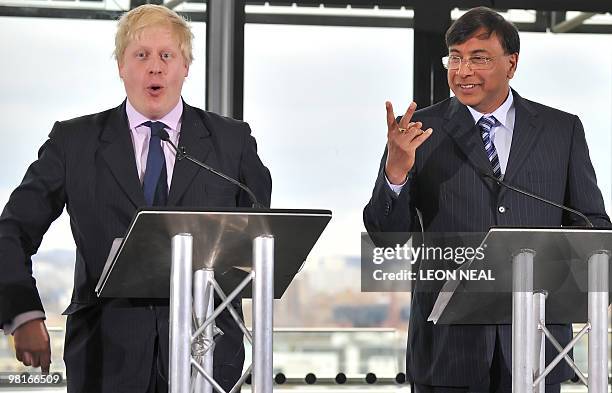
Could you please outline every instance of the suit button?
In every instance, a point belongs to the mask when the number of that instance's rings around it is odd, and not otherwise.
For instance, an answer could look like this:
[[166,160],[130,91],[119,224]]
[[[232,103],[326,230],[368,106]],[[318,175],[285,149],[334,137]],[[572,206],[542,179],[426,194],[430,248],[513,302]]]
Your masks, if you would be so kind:
[[386,203],[385,208],[384,215],[387,216],[389,215],[391,207],[389,203]]
[[506,211],[506,207],[502,206],[499,206],[498,208],[498,212],[502,214],[504,214]]

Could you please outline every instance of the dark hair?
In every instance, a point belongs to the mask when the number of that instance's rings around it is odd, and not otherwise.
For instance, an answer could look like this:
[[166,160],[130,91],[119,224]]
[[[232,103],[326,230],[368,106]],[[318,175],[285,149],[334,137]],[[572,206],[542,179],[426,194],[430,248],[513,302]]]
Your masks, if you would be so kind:
[[447,31],[445,36],[447,48],[455,45],[464,43],[474,35],[479,29],[485,29],[488,38],[493,34],[497,36],[506,55],[520,52],[520,40],[518,31],[512,23],[506,20],[498,13],[486,7],[478,7],[470,10],[454,22]]

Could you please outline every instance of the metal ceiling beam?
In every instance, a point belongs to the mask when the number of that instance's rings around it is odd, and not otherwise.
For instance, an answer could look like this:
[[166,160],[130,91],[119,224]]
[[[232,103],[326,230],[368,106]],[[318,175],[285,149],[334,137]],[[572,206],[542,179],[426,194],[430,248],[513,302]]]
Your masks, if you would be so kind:
[[[492,0],[490,1],[480,1],[481,5],[488,5],[489,7],[501,9],[519,9],[543,11],[576,11],[602,13],[612,12],[612,2],[605,0]],[[464,1],[457,1],[458,4]]]
[[145,4],[152,4],[159,5],[163,4],[163,0],[130,0],[130,4],[128,8],[133,9]]
[[165,6],[170,9],[174,9],[175,8],[179,5],[185,2],[185,0],[170,0],[169,2],[165,3]]
[[597,14],[595,13],[582,13],[571,19],[569,19],[554,25],[550,28],[553,33],[568,33],[582,25],[585,21]]
[[[521,9],[543,11],[563,11],[567,10],[576,11],[601,13],[612,12],[612,2],[604,0],[453,0],[451,1],[443,1],[453,8],[460,8],[464,9],[479,6],[486,6],[498,9]],[[326,7],[345,7],[349,5],[354,8],[372,8],[377,5],[380,8],[413,8],[419,4],[422,0],[380,0],[376,1],[368,0],[298,0],[294,1],[267,1],[271,5],[276,5],[283,6],[294,4],[301,6],[318,6],[323,3]],[[246,5],[260,5],[266,3],[263,1],[250,1],[246,0]],[[439,1],[430,1],[430,7],[437,8]]]
[[[573,11],[603,13],[612,12],[612,1],[600,0],[451,0],[446,3],[453,8],[466,9],[481,5],[499,9],[521,9],[541,11],[564,11],[569,10]],[[322,4],[329,8],[345,8],[349,6],[353,8],[370,8],[377,7],[383,9],[398,9],[402,7],[411,9],[418,5],[421,0],[380,0],[376,1],[368,0],[307,0],[285,1],[250,1],[246,0],[245,5],[262,5],[267,3],[273,6],[290,6],[294,4],[306,7],[318,7]],[[169,3],[175,6],[181,3],[201,4],[206,1],[172,0]],[[437,9],[437,1],[431,1],[429,6]],[[160,0],[131,0],[151,2]],[[10,6],[16,8],[23,8],[23,6]],[[30,5],[25,8],[35,7]]]
[[[308,25],[358,27],[377,27],[414,28],[413,18],[345,15],[327,15],[280,13],[246,13],[245,18],[246,23],[263,24]],[[116,11],[35,7],[0,6],[0,17],[33,17],[79,19],[106,20],[116,20],[122,15],[124,11]],[[550,27],[551,23],[560,23],[560,16],[565,12],[558,12],[548,13],[543,11],[537,13],[535,22],[520,22],[514,23],[520,31],[529,32],[544,32]],[[612,24],[582,24],[570,32],[574,33],[601,34],[612,34]],[[187,17],[190,21],[199,22],[206,22],[206,12],[198,12],[178,12]]]
[[413,28],[413,18],[403,17],[386,17],[364,16],[324,15],[264,13],[253,13],[251,14],[246,14],[246,22],[256,24],[275,24],[298,25],[334,26],[355,27],[374,27]]
[[96,9],[73,8],[71,9],[63,8],[16,6],[10,6],[0,5],[0,16],[5,17],[30,17],[53,18],[57,18],[95,20],[117,20],[125,11],[112,11]]

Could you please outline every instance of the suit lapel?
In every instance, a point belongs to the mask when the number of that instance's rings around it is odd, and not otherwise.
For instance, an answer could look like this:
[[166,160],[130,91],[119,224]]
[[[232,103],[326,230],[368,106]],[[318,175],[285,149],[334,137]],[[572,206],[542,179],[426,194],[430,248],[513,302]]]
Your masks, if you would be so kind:
[[533,109],[529,103],[521,97],[513,90],[513,95],[515,110],[515,121],[510,152],[504,180],[511,184],[513,179],[531,153],[541,132],[542,123],[537,116],[537,112]]
[[456,98],[452,98],[445,114],[445,121],[443,129],[455,142],[476,170],[493,174],[492,168],[486,154],[481,136],[477,126],[475,125],[474,120],[466,106],[460,103]]
[[[200,161],[204,162],[211,148],[210,133],[208,129],[201,118],[191,106],[184,104],[179,141],[178,146],[185,148],[187,153]],[[197,165],[187,160],[175,161],[175,163],[167,205],[170,206],[175,206],[189,186],[193,179],[200,169]]]
[[100,138],[102,143],[102,156],[107,164],[118,183],[136,207],[145,205],[144,195],[140,185],[140,181],[137,172],[134,149],[130,134],[126,111],[125,112],[125,101],[122,105],[111,111],[110,115],[105,125]]

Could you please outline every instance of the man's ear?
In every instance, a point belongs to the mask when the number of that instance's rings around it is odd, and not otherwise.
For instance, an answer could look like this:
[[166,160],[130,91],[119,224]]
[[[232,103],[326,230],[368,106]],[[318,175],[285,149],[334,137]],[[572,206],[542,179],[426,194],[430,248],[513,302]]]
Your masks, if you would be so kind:
[[120,60],[117,61],[118,73],[121,79],[123,79],[123,64]]
[[508,79],[512,79],[517,68],[518,63],[519,55],[518,53],[514,53],[510,55],[509,56],[509,65],[507,73],[507,77]]

